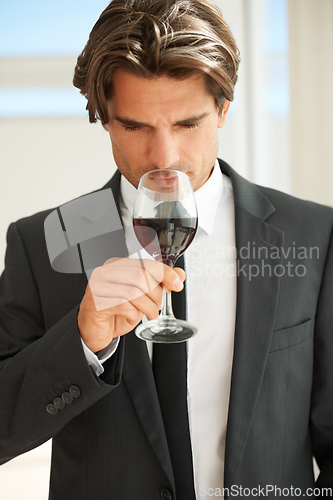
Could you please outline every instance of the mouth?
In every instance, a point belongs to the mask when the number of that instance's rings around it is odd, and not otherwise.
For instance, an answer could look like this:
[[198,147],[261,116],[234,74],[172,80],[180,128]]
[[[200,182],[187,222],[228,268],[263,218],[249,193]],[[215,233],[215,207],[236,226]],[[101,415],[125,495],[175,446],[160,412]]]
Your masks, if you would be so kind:
[[149,177],[149,178],[153,183],[159,187],[167,187],[176,186],[174,185],[178,184],[178,178],[175,176],[171,176],[169,177],[155,177],[153,178]]
[[175,171],[162,170],[160,171],[156,170],[158,171],[153,171],[148,174],[149,181],[150,181],[157,186],[161,188],[165,187],[166,188],[170,187],[175,186],[178,184],[179,180],[178,176],[175,173]]

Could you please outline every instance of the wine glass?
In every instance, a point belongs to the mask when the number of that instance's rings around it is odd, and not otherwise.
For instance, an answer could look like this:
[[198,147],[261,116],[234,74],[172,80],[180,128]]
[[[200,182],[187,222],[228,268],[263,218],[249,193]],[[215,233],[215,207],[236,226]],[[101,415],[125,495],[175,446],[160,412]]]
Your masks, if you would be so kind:
[[[193,191],[189,177],[180,171],[168,169],[160,169],[149,172],[142,176],[137,191],[133,215],[133,225],[136,236],[142,246],[156,260],[173,267],[178,257],[183,253],[193,240],[197,229],[197,210]],[[171,292],[163,290],[162,307],[159,318],[140,324],[135,331],[136,335],[141,339],[160,343],[172,343],[185,341],[197,332],[197,328],[186,321],[175,318],[172,309]]]

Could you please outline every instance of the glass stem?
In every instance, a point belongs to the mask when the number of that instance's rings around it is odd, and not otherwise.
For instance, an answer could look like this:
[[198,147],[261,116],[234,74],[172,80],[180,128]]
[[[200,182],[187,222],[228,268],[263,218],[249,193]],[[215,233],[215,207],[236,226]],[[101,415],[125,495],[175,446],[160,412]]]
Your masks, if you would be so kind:
[[174,317],[172,306],[172,301],[171,292],[164,289],[163,288],[162,302],[162,306],[160,314],[160,317],[168,316],[169,317]]

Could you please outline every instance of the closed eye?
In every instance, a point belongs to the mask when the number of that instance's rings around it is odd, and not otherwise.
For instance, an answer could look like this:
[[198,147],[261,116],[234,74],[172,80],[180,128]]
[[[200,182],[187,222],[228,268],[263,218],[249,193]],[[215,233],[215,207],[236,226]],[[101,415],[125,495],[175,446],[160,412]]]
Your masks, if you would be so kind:
[[125,118],[122,118],[118,116],[115,116],[115,121],[117,121],[124,129],[126,131],[132,132],[140,130],[141,128],[146,126],[146,124],[129,119]]
[[195,129],[199,127],[204,119],[205,118],[210,114],[208,113],[203,113],[202,115],[194,117],[181,121],[177,122],[175,125],[184,129]]
[[198,128],[199,124],[200,123],[193,123],[189,124],[181,124],[180,126],[185,129],[194,129]]
[[[206,112],[198,116],[194,116],[184,120],[175,123],[173,127],[179,128],[185,130],[193,130],[199,127],[204,118],[205,118],[211,113]],[[140,131],[139,130],[145,127],[149,127],[149,124],[132,120],[124,117],[115,116],[115,120],[122,125],[125,131],[130,132]]]
[[[124,130],[130,132],[132,132],[140,130],[143,127],[140,125],[124,125],[123,123]],[[178,127],[188,130],[194,129],[198,128],[199,124],[200,123],[193,123],[189,124],[179,124]]]
[[126,131],[132,132],[140,130],[141,126],[126,126],[124,125],[125,132]]

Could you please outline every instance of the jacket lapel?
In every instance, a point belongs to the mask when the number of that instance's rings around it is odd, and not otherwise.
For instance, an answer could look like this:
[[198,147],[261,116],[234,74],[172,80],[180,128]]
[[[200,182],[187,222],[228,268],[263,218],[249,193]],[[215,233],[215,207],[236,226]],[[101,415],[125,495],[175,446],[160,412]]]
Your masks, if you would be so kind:
[[237,259],[238,270],[236,316],[234,353],[226,442],[225,469],[225,487],[231,486],[242,459],[250,427],[268,356],[273,329],[279,292],[279,273],[274,271],[280,262],[274,249],[283,246],[283,232],[265,222],[276,209],[258,188],[238,175],[227,165],[221,162],[221,169],[231,178],[234,193]]

